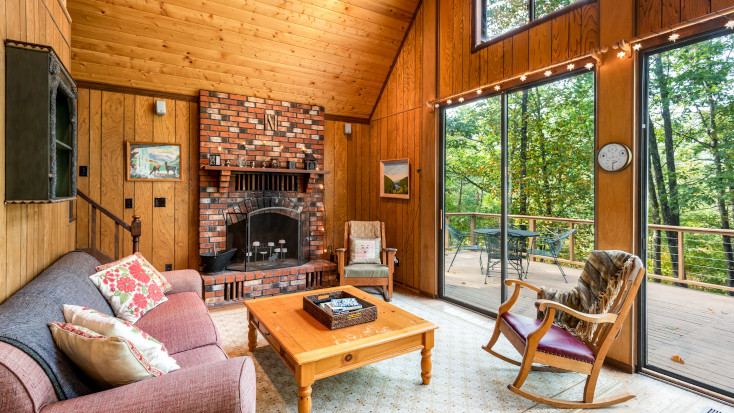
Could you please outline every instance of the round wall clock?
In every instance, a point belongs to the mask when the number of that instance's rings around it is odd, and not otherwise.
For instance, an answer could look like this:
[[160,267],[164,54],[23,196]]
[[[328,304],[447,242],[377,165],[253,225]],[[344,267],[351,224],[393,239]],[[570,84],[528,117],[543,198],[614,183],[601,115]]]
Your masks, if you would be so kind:
[[600,167],[607,172],[614,172],[622,170],[628,166],[631,163],[632,157],[631,151],[629,147],[621,143],[610,143],[605,145],[598,151],[597,158]]

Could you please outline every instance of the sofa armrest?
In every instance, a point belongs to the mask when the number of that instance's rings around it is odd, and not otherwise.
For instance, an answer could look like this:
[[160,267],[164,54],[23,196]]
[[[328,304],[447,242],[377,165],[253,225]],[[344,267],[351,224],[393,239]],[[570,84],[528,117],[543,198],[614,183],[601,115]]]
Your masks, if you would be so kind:
[[256,393],[256,385],[254,365],[250,357],[240,357],[201,365],[166,374],[160,377],[145,380],[108,390],[47,405],[40,412],[45,413],[111,411],[123,411],[127,413],[141,412],[224,412],[255,413]]
[[186,269],[184,270],[179,270],[163,272],[161,274],[172,284],[173,289],[167,293],[168,295],[184,292],[195,292],[202,298],[203,282],[201,276],[198,271],[190,269]]

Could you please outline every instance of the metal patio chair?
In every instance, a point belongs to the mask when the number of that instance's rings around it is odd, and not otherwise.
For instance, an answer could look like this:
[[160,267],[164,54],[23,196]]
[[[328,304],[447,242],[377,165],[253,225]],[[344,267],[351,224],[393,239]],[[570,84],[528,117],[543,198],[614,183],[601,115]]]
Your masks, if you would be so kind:
[[529,255],[542,256],[552,258],[559,269],[566,283],[568,283],[565,272],[559,262],[558,257],[566,241],[577,229],[571,229],[558,235],[537,237],[535,241],[535,248],[532,248],[527,251]]
[[462,231],[450,225],[446,225],[449,232],[450,245],[457,249],[447,270],[448,272],[450,270],[457,256],[459,251],[479,251],[480,267],[480,271],[483,271],[482,255],[483,251],[483,247],[479,243],[472,245],[463,245],[467,238],[471,237],[472,233],[468,231]]

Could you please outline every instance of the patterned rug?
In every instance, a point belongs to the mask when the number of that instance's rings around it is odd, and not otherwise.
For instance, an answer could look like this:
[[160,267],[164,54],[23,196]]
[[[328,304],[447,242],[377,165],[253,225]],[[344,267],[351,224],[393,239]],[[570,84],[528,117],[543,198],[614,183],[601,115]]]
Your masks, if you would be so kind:
[[[431,385],[421,385],[420,372],[420,352],[411,353],[316,381],[312,387],[313,412],[372,412],[376,413],[395,412],[526,412],[561,411],[525,399],[510,392],[505,386],[515,380],[518,368],[495,358],[480,348],[488,342],[492,329],[479,324],[474,314],[457,307],[445,312],[430,304],[433,300],[402,291],[395,293],[393,304],[438,325],[432,357],[433,364]],[[257,412],[297,412],[297,388],[292,374],[260,335],[257,348],[253,353],[247,350],[247,335],[246,308],[242,307],[212,311],[212,317],[223,337],[224,348],[230,357],[248,355],[254,358],[257,377]],[[565,399],[580,400],[586,376],[574,373],[531,372],[523,388],[540,394]],[[596,397],[609,394],[621,383],[602,374],[598,381]],[[496,347],[502,353],[520,359],[510,343],[502,337]]]

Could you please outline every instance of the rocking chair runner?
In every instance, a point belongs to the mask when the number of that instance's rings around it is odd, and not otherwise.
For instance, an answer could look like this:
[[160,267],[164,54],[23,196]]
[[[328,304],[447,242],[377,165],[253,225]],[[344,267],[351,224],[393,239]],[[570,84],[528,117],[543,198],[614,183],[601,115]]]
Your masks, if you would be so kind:
[[[577,287],[569,291],[559,291],[536,287],[519,280],[506,280],[506,286],[515,286],[512,296],[500,306],[493,334],[488,344],[483,349],[503,360],[521,367],[516,380],[507,387],[515,393],[533,401],[561,408],[597,408],[621,403],[636,397],[627,393],[594,401],[596,383],[608,350],[618,334],[634,300],[645,273],[641,260],[636,256],[620,251],[593,251],[588,258]],[[531,393],[521,389],[531,370],[565,372],[572,371],[588,375],[582,401],[560,400]],[[528,288],[539,294],[536,306],[543,317],[537,320],[508,312],[517,300],[522,287]],[[495,352],[493,348],[501,332],[523,356],[522,363]],[[546,366],[533,366],[534,362]],[[561,326],[554,325],[554,321]]]

